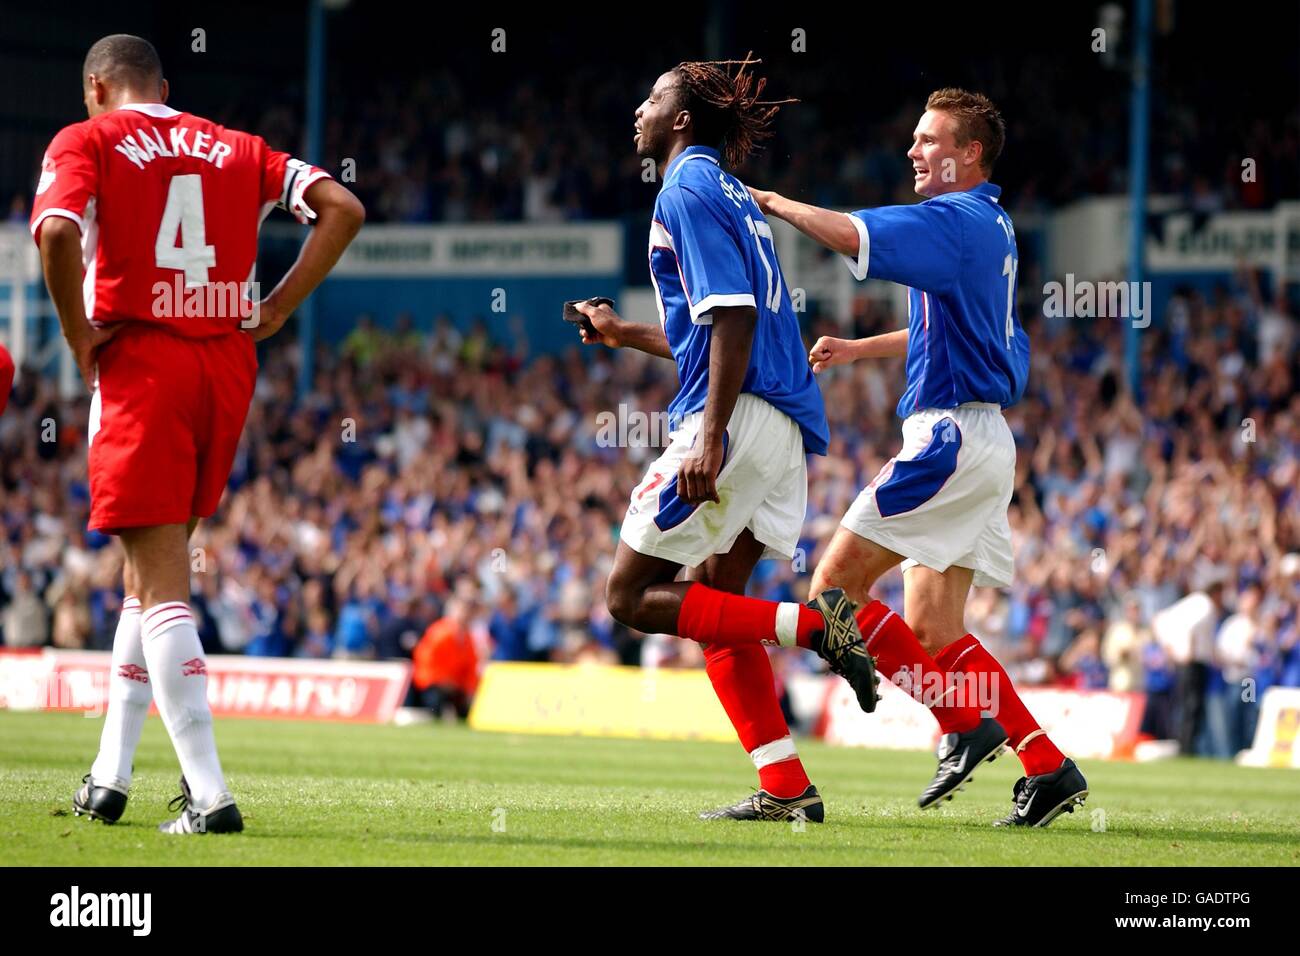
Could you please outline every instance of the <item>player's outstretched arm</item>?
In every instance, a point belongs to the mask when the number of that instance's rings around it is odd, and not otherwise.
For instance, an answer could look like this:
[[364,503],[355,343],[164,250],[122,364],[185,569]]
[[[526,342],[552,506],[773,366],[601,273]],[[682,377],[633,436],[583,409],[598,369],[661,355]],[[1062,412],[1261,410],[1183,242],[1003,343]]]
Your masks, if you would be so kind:
[[906,355],[910,332],[906,328],[888,333],[852,340],[826,336],[820,337],[810,351],[809,360],[816,374],[828,368],[851,363],[866,358],[878,358],[901,357]]
[[259,342],[275,333],[302,302],[323,280],[359,231],[365,219],[365,208],[352,193],[333,179],[320,179],[310,185],[304,195],[305,202],[316,214],[315,224],[303,245],[298,258],[273,291],[259,303],[260,324],[248,331]]
[[575,308],[589,318],[597,333],[594,337],[589,335],[585,329],[579,331],[584,344],[599,344],[614,348],[624,347],[633,348],[662,358],[673,359],[662,325],[624,320],[609,306],[604,304],[596,305],[583,301],[575,304]]
[[678,471],[678,495],[687,505],[717,500],[716,479],[722,467],[725,454],[723,436],[734,410],[747,372],[757,320],[757,312],[754,306],[732,306],[712,308],[712,333],[709,346],[709,374],[707,396],[701,425],[693,451]]
[[71,349],[80,372],[88,387],[93,387],[95,376],[95,354],[100,345],[112,337],[117,327],[98,329],[91,325],[86,315],[83,294],[83,265],[80,229],[74,222],[61,216],[50,216],[40,226],[39,247],[46,284],[58,315],[63,334]]
[[809,237],[827,248],[845,255],[857,256],[861,237],[847,214],[791,200],[775,192],[759,190],[749,186],[751,194],[764,214],[784,220]]

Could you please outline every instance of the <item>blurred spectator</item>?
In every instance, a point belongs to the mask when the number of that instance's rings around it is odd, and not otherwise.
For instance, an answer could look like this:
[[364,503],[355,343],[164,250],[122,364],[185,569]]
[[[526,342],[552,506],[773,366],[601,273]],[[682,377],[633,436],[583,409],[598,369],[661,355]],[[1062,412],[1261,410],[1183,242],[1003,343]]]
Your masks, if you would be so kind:
[[376,657],[380,659],[410,659],[413,651],[419,639],[422,627],[420,603],[413,597],[405,597],[397,600],[394,614],[381,626],[376,643]]
[[1140,691],[1144,687],[1143,666],[1143,651],[1146,644],[1153,639],[1150,630],[1141,623],[1141,608],[1135,597],[1130,596],[1123,602],[1123,617],[1111,623],[1105,633],[1102,649],[1102,658],[1109,671],[1108,685],[1110,690],[1116,692]]
[[1231,757],[1251,745],[1257,716],[1256,689],[1253,685],[1259,662],[1261,641],[1264,636],[1258,618],[1261,591],[1253,586],[1244,590],[1237,601],[1237,610],[1223,622],[1216,637],[1215,659],[1223,681],[1222,693],[1213,705],[1218,712],[1219,737],[1216,756]]
[[1069,685],[1081,690],[1104,690],[1107,686],[1107,671],[1101,657],[1101,641],[1096,629],[1090,628],[1076,638],[1060,659],[1059,669]]
[[40,598],[33,590],[31,574],[20,570],[15,577],[15,585],[13,594],[4,610],[2,619],[5,642],[10,647],[38,647],[47,643],[49,628],[46,608]]
[[372,632],[374,628],[374,618],[371,611],[362,600],[353,596],[345,602],[340,610],[334,638],[334,656],[343,659],[365,659],[373,657],[373,647]]
[[50,587],[47,597],[53,608],[51,642],[54,646],[69,649],[85,649],[92,631],[90,612],[79,582],[65,576]]
[[1175,708],[1177,723],[1177,737],[1181,753],[1188,755],[1195,753],[1195,745],[1204,725],[1206,695],[1209,689],[1215,632],[1221,616],[1220,596],[1222,587],[1216,582],[1206,591],[1195,591],[1159,613],[1153,621],[1153,630],[1176,670]]

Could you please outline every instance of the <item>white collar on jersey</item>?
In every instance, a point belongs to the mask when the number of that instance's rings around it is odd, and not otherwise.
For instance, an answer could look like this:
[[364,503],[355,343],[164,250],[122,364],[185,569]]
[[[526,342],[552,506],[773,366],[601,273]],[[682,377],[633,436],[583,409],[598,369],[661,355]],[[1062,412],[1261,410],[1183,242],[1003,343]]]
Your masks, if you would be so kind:
[[698,145],[694,145],[687,148],[670,163],[664,179],[665,186],[679,175],[681,167],[688,161],[698,159],[705,159],[711,162],[716,166],[720,166],[719,153],[714,148]]
[[142,104],[126,104],[118,108],[124,110],[131,110],[143,113],[156,118],[168,118],[179,115],[179,111],[173,109],[161,103],[146,103]]

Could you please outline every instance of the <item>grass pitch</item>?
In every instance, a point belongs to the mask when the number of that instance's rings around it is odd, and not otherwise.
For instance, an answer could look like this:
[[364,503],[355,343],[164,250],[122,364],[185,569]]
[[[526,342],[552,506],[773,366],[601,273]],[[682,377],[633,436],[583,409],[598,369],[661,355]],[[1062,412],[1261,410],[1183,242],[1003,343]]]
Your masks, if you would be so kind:
[[988,824],[1008,812],[1019,763],[1009,753],[979,772],[964,794],[937,810],[918,812],[914,800],[935,769],[929,754],[832,748],[810,740],[799,744],[805,763],[827,802],[828,823],[797,830],[790,825],[698,821],[696,811],[741,798],[754,787],[753,769],[738,745],[497,735],[444,725],[396,727],[239,720],[217,721],[217,737],[226,771],[248,826],[242,835],[177,838],[155,832],[177,787],[178,768],[159,719],[151,716],[143,735],[129,807],[119,825],[105,826],[71,815],[70,798],[93,758],[102,722],[77,715],[0,712],[0,862],[9,865],[709,865],[1297,865],[1300,861],[1300,773],[1189,760],[1142,765],[1083,761],[1093,794],[1082,812],[1062,816],[1047,830],[1004,831]]

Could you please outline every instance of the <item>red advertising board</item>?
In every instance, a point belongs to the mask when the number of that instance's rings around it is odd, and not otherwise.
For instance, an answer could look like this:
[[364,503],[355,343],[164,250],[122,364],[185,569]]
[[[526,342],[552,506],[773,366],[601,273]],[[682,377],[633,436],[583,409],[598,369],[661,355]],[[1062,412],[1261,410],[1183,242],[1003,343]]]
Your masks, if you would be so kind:
[[[310,661],[291,659],[212,655],[207,658],[208,698],[215,717],[251,717],[380,723],[390,721],[405,699],[411,670],[407,662]],[[60,710],[102,713],[106,702],[111,657],[107,652],[67,651],[46,648],[31,652],[0,650],[0,708]]]

